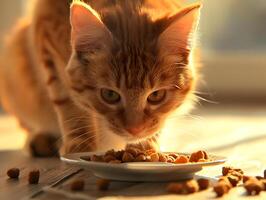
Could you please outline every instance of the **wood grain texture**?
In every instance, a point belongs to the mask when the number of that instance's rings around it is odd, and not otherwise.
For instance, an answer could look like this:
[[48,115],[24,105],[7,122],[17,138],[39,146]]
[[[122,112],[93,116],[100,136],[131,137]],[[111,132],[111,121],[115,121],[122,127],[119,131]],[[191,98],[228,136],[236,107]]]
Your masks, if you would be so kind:
[[[29,198],[32,196],[39,196],[35,194],[41,194],[42,187],[53,184],[60,180],[66,176],[73,174],[79,170],[79,168],[67,166],[60,162],[60,160],[55,158],[45,159],[34,159],[27,156],[20,152],[15,151],[11,152],[1,152],[0,155],[0,199],[18,199]],[[34,169],[39,169],[41,174],[39,184],[37,185],[28,185],[28,172]],[[20,168],[20,176],[18,180],[13,180],[8,178],[6,174],[7,170],[12,167],[16,167]]]
[[[142,183],[112,182],[109,191],[103,192],[98,191],[95,185],[97,178],[87,171],[81,171],[75,175],[77,169],[70,166],[66,166],[57,159],[33,159],[28,157],[20,151],[2,151],[0,154],[0,200],[29,199],[30,196],[35,195],[32,199],[47,200],[82,199],[90,200],[94,199],[109,200],[181,200],[185,199],[190,200],[212,200],[216,199],[212,189],[186,196],[180,195],[168,195],[165,190],[166,183]],[[263,171],[266,167],[265,147],[266,141],[266,112],[265,107],[242,107],[238,110],[234,107],[222,107],[220,110],[216,107],[200,113],[204,118],[199,123],[192,120],[181,120],[168,130],[171,134],[175,130],[179,130],[179,135],[168,135],[162,142],[167,145],[168,150],[194,151],[203,148],[212,153],[229,157],[228,165],[242,168],[247,175],[262,175]],[[223,198],[218,199],[240,200],[249,199],[262,200],[266,199],[266,192],[261,193],[258,197],[247,197],[243,188],[239,187],[230,191],[230,193]],[[41,169],[41,173],[40,184],[31,186],[27,185],[27,172],[33,168],[37,168]],[[86,182],[85,191],[73,193],[69,189],[69,185],[75,178],[84,178]],[[217,178],[221,173],[221,166],[206,168],[198,174],[213,179]],[[12,167],[18,167],[22,168],[21,177],[19,181],[8,180],[6,174],[6,170]],[[4,136],[13,131],[2,125],[0,143]],[[8,142],[15,141],[16,137],[13,133],[12,138],[4,141]],[[63,180],[58,183],[59,180],[69,175],[73,175]],[[183,140],[178,140],[181,134]],[[8,124],[4,120],[3,124]],[[46,192],[38,192],[44,190]],[[71,197],[65,197],[71,195]]]
[[[211,189],[187,196],[179,195],[168,195],[165,190],[167,183],[144,183],[116,182],[118,181],[111,182],[109,191],[98,191],[95,183],[97,179],[91,172],[82,170],[71,166],[64,165],[60,160],[55,158],[47,159],[33,159],[24,155],[24,154],[18,151],[0,152],[0,199],[10,200],[17,199],[59,200],[68,199],[83,199],[90,200],[94,199],[113,200],[132,199],[143,200],[156,199],[161,200],[171,199],[175,200],[188,199],[195,199],[199,200],[214,199],[215,196]],[[40,169],[41,173],[40,183],[37,185],[28,185],[27,179],[28,171],[36,168]],[[69,187],[72,181],[80,178],[85,179],[85,190],[82,192],[76,192],[74,193],[70,191]],[[244,189],[240,187],[232,190],[229,194],[224,197],[224,199],[250,199],[245,194]],[[6,170],[11,167],[19,167],[21,170],[20,180],[11,180],[6,177]],[[252,199],[266,199],[266,193],[262,193],[260,196],[252,197]]]

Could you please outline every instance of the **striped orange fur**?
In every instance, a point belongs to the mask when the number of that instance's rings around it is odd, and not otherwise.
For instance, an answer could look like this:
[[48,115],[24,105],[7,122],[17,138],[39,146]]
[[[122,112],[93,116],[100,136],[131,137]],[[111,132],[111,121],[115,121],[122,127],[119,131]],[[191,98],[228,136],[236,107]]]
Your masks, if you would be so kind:
[[[170,114],[190,102],[196,81],[195,63],[193,61],[194,37],[199,19],[200,5],[196,4],[183,8],[181,1],[171,0],[89,0],[83,1],[75,0],[70,4],[68,0],[55,1],[51,0],[36,0],[32,15],[21,21],[11,33],[6,43],[6,47],[1,57],[0,80],[0,96],[3,106],[20,121],[29,132],[28,144],[36,151],[38,145],[32,143],[39,134],[49,134],[62,140],[61,153],[79,152],[93,150],[104,150],[108,148],[120,148],[129,143],[156,141],[150,138],[157,137],[160,130]],[[43,152],[35,152],[34,155],[47,155]]]

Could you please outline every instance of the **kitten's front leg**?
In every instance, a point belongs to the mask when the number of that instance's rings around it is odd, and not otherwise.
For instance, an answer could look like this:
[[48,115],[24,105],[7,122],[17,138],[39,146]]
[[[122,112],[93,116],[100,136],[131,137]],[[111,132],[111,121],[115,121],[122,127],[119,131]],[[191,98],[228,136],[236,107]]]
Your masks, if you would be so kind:
[[97,146],[96,141],[96,129],[93,118],[86,113],[84,113],[75,106],[71,100],[70,102],[62,104],[55,104],[56,109],[58,113],[60,120],[61,129],[63,133],[63,144],[60,153],[63,154],[68,153],[85,152],[92,151],[96,150]]
[[48,48],[42,48],[41,60],[45,69],[46,75],[46,83],[49,96],[53,104],[59,121],[62,134],[63,141],[60,153],[69,153],[90,151],[96,149],[96,129],[93,117],[79,109],[73,102],[62,80],[62,73],[61,77],[57,66],[64,66],[67,64],[57,58],[61,58],[48,51]]

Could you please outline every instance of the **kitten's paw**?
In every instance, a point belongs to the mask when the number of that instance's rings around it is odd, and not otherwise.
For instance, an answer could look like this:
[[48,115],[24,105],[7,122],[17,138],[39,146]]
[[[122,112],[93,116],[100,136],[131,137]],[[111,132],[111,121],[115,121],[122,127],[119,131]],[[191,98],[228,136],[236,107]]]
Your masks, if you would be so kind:
[[42,133],[36,135],[30,140],[29,147],[31,155],[37,157],[54,157],[59,155],[59,148],[57,142],[57,138],[54,136],[50,134],[46,133]]

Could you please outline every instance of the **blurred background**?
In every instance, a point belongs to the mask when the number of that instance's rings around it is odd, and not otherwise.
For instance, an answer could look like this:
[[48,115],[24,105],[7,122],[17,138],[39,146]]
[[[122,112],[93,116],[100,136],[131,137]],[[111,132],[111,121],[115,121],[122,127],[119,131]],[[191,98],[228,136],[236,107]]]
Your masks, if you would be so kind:
[[[199,43],[202,53],[202,69],[201,67],[202,78],[198,90],[206,101],[203,100],[190,115],[184,117],[185,124],[173,126],[169,125],[166,131],[172,135],[166,134],[162,139],[162,148],[173,149],[177,147],[183,150],[190,150],[203,147],[211,151],[218,152],[222,149],[224,153],[228,147],[233,148],[235,152],[239,152],[239,149],[246,148],[250,141],[254,141],[258,148],[260,146],[258,141],[265,142],[266,130],[266,26],[266,0],[225,0],[221,1],[203,0],[203,6],[200,24],[199,37]],[[17,19],[20,16],[25,12],[25,4],[26,0],[1,0],[0,15],[0,32],[1,38]],[[2,114],[2,122],[0,125],[0,149],[6,148],[11,149],[22,147],[24,134],[17,134],[18,130],[15,120]],[[182,139],[182,143],[175,139],[173,144],[169,144],[170,138],[175,137],[172,133],[174,130]],[[5,134],[13,137],[12,145],[9,139],[4,139]],[[188,4],[197,1],[184,1]]]

